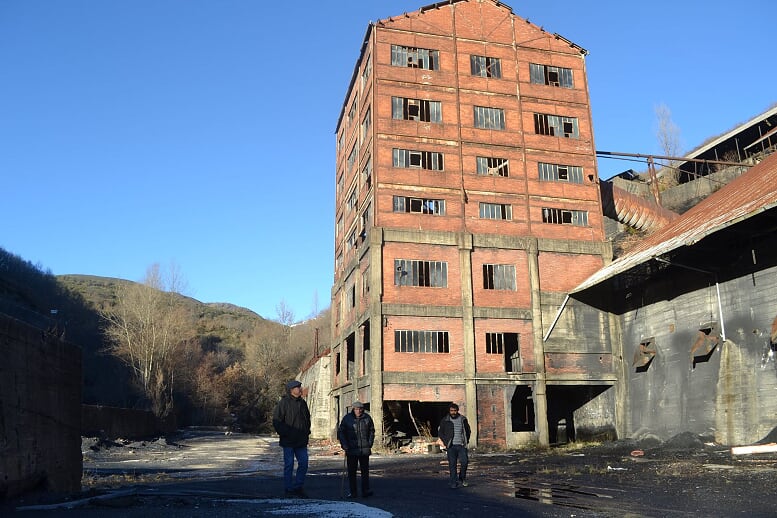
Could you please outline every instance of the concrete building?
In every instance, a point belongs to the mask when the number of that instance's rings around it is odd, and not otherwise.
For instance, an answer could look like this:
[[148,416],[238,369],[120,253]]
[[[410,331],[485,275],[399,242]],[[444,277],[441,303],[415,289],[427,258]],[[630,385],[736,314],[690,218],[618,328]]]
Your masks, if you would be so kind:
[[337,124],[335,246],[331,364],[332,378],[330,421],[332,429],[356,398],[366,403],[383,438],[436,434],[436,426],[450,402],[458,402],[473,425],[476,444],[512,446],[533,442],[544,444],[563,439],[559,434],[615,434],[615,373],[621,371],[620,356],[609,341],[611,321],[589,306],[570,304],[557,322],[554,318],[568,293],[609,261],[612,251],[605,240],[583,48],[514,14],[509,6],[494,0],[449,0],[369,24]]

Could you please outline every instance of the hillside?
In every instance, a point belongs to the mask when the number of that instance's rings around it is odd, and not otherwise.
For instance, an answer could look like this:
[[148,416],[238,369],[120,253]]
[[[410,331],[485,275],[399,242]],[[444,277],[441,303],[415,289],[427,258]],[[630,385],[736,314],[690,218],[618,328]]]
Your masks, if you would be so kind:
[[[179,294],[176,298],[191,323],[177,364],[180,371],[176,379],[176,409],[181,423],[202,424],[221,424],[239,414],[247,427],[256,427],[265,421],[267,410],[281,392],[284,384],[312,354],[317,334],[323,347],[328,346],[329,310],[302,324],[287,326],[264,318],[245,308],[226,303],[205,303]],[[81,347],[83,367],[83,403],[140,408],[145,408],[148,404],[133,382],[130,369],[110,353],[110,345],[102,332],[106,323],[99,311],[115,304],[117,288],[132,281],[88,275],[54,275],[0,248],[0,311],[36,327],[57,333],[60,337]]]

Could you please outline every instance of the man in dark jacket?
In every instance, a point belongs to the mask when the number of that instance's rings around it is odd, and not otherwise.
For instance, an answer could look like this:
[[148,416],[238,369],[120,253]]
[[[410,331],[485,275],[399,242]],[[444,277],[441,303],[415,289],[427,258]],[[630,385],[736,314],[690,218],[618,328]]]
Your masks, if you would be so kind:
[[[471,430],[467,418],[459,413],[459,406],[452,402],[449,406],[449,414],[442,419],[438,428],[438,439],[442,446],[447,449],[447,457],[449,465],[450,480],[449,487],[453,489],[463,486],[467,487],[466,474],[468,463],[468,444],[471,434]],[[460,469],[457,475],[457,462],[460,463]]]
[[[308,467],[308,442],[311,429],[311,421],[309,409],[302,395],[301,382],[294,380],[286,384],[286,393],[280,400],[273,411],[273,425],[279,436],[279,445],[283,448],[284,462],[284,487],[287,494],[293,495],[304,496],[304,482]],[[297,468],[296,477],[294,477],[294,461],[295,457],[297,461]]]
[[338,430],[338,438],[346,456],[350,492],[346,497],[351,498],[356,497],[356,480],[357,464],[360,465],[362,497],[369,497],[374,493],[370,490],[369,475],[369,459],[375,436],[375,430],[372,418],[365,412],[363,403],[356,401],[352,405],[352,411],[343,417]]

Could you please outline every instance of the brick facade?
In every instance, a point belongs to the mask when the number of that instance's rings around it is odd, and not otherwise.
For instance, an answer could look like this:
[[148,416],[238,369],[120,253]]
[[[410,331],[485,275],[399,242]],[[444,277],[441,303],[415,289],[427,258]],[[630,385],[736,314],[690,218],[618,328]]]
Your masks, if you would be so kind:
[[[559,376],[580,377],[590,366],[559,346],[547,357],[542,340],[543,314],[574,286],[603,265],[607,257],[598,184],[583,49],[515,15],[508,5],[490,0],[460,0],[423,7],[412,13],[371,23],[337,124],[335,278],[332,294],[333,350],[332,398],[352,402],[356,393],[369,394],[368,406],[378,425],[383,421],[384,401],[456,402],[466,409],[480,439],[501,447],[511,443],[510,400],[517,386],[530,387],[537,399],[545,398],[545,383],[555,381],[545,366],[549,360]],[[446,331],[449,351],[395,352],[396,331]],[[397,283],[398,274],[397,259],[444,264],[445,286],[424,286],[427,273],[422,271],[419,285]],[[533,83],[529,64],[564,68],[573,78],[573,88]],[[581,182],[540,180],[539,163],[582,168]],[[399,46],[422,61],[424,49],[434,52],[436,69],[392,64],[392,46]],[[417,101],[439,104],[440,120],[414,120],[392,110],[394,106],[414,106]],[[538,124],[557,124],[556,116],[568,118],[573,137],[537,133]],[[492,64],[498,59],[501,74],[473,75],[471,56],[486,56]],[[507,160],[508,174],[478,174],[478,158]],[[538,441],[548,442],[544,400],[536,402]],[[475,127],[479,112],[485,118],[503,117],[504,128]],[[500,276],[514,273],[514,288],[504,287]],[[588,219],[582,224],[569,224],[572,211]],[[500,347],[487,352],[487,340],[500,340]],[[394,159],[409,150],[407,165]],[[494,213],[505,218],[482,217]]]

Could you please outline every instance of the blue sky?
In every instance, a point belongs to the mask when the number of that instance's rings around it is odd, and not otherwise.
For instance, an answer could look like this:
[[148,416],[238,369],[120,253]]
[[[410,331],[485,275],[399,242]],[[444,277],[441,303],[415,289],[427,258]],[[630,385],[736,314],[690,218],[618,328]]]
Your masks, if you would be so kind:
[[[272,2],[245,0],[0,0],[0,247],[57,274],[85,274],[140,280],[151,263],[177,264],[188,283],[190,295],[204,302],[228,302],[248,308],[267,318],[277,318],[276,308],[282,299],[300,320],[329,305],[333,266],[335,125],[368,22],[411,11],[433,2],[398,0],[341,0],[329,2]],[[617,152],[663,154],[656,138],[655,106],[665,103],[680,131],[681,147],[686,151],[771,107],[777,100],[777,71],[770,59],[777,4],[771,0],[753,0],[743,10],[739,4],[719,1],[598,2],[508,0],[515,13],[588,49],[587,64],[596,149]],[[641,171],[642,164],[602,159],[598,172],[604,179],[630,167]]]

